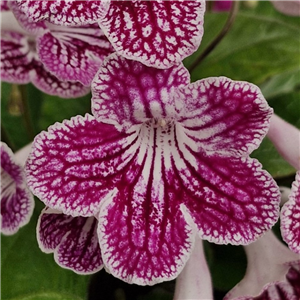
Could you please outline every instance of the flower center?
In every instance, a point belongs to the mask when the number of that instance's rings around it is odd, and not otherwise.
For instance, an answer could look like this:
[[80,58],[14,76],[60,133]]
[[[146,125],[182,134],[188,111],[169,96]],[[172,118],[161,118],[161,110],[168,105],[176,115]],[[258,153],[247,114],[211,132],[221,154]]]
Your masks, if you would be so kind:
[[1,169],[1,198],[4,199],[2,198],[10,199],[12,195],[14,195],[16,191],[16,184],[15,180],[11,177],[9,173],[7,173],[2,167]]

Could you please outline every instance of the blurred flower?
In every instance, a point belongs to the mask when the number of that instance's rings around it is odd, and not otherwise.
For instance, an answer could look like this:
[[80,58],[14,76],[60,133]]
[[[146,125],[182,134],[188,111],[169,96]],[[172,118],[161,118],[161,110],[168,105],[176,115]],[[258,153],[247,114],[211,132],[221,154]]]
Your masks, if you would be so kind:
[[284,14],[292,16],[300,16],[300,1],[298,0],[294,1],[271,1],[271,2],[278,11]]
[[26,168],[28,182],[34,194],[49,207],[75,217],[86,217],[95,216],[98,220],[98,234],[104,265],[113,275],[128,282],[140,284],[152,284],[175,278],[183,268],[190,254],[195,235],[194,222],[201,238],[217,243],[248,244],[273,226],[278,219],[280,195],[278,187],[271,176],[262,169],[258,161],[249,157],[250,153],[258,147],[267,131],[272,110],[257,87],[247,82],[236,82],[224,77],[204,79],[191,84],[189,74],[182,64],[165,70],[151,68],[113,53],[105,62],[92,83],[92,110],[94,115],[78,116],[53,125],[36,137]]
[[97,232],[97,220],[93,217],[74,217],[63,214],[61,212],[53,210],[49,208],[45,208],[42,212],[39,218],[37,228],[37,238],[39,246],[44,253],[54,253],[55,260],[61,267],[70,269],[80,274],[90,274],[99,271],[103,266]]
[[27,186],[23,168],[26,159],[31,149],[31,144],[20,150],[14,155],[10,148],[5,143],[1,142],[0,146],[1,156],[1,232],[6,235],[10,235],[14,234],[22,227],[28,223],[32,215],[34,206],[34,200],[32,195]]
[[297,171],[296,178],[292,185],[291,193],[290,193],[288,202],[286,202],[282,208],[281,213],[281,228],[282,236],[284,240],[288,245],[290,249],[296,253],[300,254],[300,171]]
[[255,242],[245,247],[248,263],[246,273],[243,279],[225,296],[224,300],[281,300],[298,300],[300,296],[300,263],[299,256],[292,252],[282,243],[278,240],[271,230]]
[[43,21],[39,22],[30,22],[27,18],[12,2],[11,4],[14,14],[6,11],[1,13],[2,20],[1,35],[1,74],[2,80],[14,83],[23,84],[31,81],[36,87],[49,94],[58,95],[65,98],[74,97],[78,97],[87,94],[90,90],[91,81],[101,65],[105,57],[111,53],[112,48],[101,31],[98,26],[94,25],[82,27],[71,27],[57,26]]
[[226,1],[222,0],[224,1],[213,1],[213,8],[212,6],[213,11],[229,11],[232,5],[232,2],[234,1]]
[[179,275],[176,280],[175,294],[173,300],[189,300],[194,299],[209,300],[213,300],[213,295],[211,278],[210,273],[206,260],[203,247],[203,242],[197,237],[190,257],[185,266],[183,270]]
[[205,0],[189,1],[110,1],[106,0],[100,1],[63,1],[59,0],[55,1],[17,0],[18,3],[23,12],[32,20],[37,22],[43,20],[47,20],[55,24],[62,25],[79,25],[92,24],[97,22],[113,46],[116,52],[127,58],[139,61],[149,66],[160,68],[166,68],[179,63],[186,57],[196,51],[199,46],[203,33],[203,23],[205,7]]

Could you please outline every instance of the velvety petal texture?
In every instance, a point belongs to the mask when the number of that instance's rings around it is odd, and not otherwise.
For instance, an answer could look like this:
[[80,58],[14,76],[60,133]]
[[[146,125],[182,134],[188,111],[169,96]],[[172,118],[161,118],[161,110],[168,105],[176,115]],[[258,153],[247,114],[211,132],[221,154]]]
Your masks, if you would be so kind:
[[47,20],[55,24],[62,25],[82,25],[95,23],[99,18],[105,14],[109,6],[111,0],[96,1],[88,0],[84,1],[70,0],[58,0],[54,1],[40,0],[16,0],[20,8],[27,16],[27,17],[36,22],[42,20]]
[[11,150],[5,143],[1,142],[0,146],[1,156],[1,233],[7,235],[11,235],[17,232],[20,228],[28,223],[32,215],[34,207],[34,200],[32,195],[27,186],[25,177],[21,166],[15,162],[14,154]]
[[300,253],[300,171],[298,171],[296,175],[295,181],[293,182],[291,192],[289,196],[289,201],[282,207],[281,214],[281,230],[283,238],[288,245],[290,249],[296,253]]
[[[36,137],[26,168],[28,182],[33,192],[49,207],[75,217],[99,217],[98,234],[104,265],[112,274],[130,283],[151,284],[175,278],[182,269],[192,250],[194,235],[196,231],[203,238],[216,243],[247,244],[258,238],[278,220],[280,192],[272,177],[262,169],[259,163],[248,156],[259,144],[266,133],[272,109],[268,107],[258,88],[248,83],[235,82],[227,78],[209,78],[195,84],[190,84],[187,70],[181,64],[165,70],[150,68],[139,62],[126,59],[114,53],[106,61],[97,74],[92,84],[92,110],[95,115],[78,116],[53,125]],[[235,105],[233,111],[225,105],[226,100]],[[233,137],[239,135],[236,143]]]
[[155,1],[145,1],[141,0],[125,1],[111,1],[107,0],[99,1],[76,1],[72,0],[64,1],[59,0],[53,1],[17,0],[19,8],[31,21],[38,22],[42,20],[46,20],[54,24],[67,26],[78,25],[92,24],[97,21],[114,48],[116,52],[127,58],[139,61],[149,66],[160,68],[168,68],[173,65],[178,64],[185,58],[195,52],[199,46],[203,35],[203,25],[205,6],[205,0],[187,1],[165,1],[161,0]]
[[179,63],[186,57],[196,51],[200,44],[203,33],[203,23],[205,7],[205,1],[135,1],[112,1],[108,12],[105,17],[100,19],[99,24],[118,53],[127,58],[137,60],[149,66],[160,68],[166,68]]
[[45,208],[42,212],[39,218],[37,228],[37,237],[39,245],[42,251],[48,253],[54,253],[55,260],[61,267],[70,269],[80,274],[90,274],[99,271],[103,266],[100,248],[96,231],[98,221],[93,217],[75,217],[69,216],[49,208]]

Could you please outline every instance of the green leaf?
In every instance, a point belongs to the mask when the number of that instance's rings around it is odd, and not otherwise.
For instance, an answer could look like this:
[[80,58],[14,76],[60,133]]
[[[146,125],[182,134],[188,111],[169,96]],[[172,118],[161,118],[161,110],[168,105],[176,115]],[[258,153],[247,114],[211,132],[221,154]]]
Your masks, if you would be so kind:
[[39,213],[42,207],[41,203],[37,200],[37,205],[30,223],[24,227],[20,229],[18,233],[12,236],[1,236],[1,273],[2,277],[1,290],[1,300],[82,300],[86,299],[88,281],[90,276],[79,275],[69,270],[63,269],[56,264],[52,254],[46,254],[42,253],[38,246],[36,239],[36,225]]
[[45,95],[45,97],[41,111],[41,116],[39,122],[39,127],[44,130],[49,126],[57,122],[61,122],[65,119],[69,119],[74,116],[79,115],[83,115],[90,112],[91,108],[91,94],[86,95],[86,96],[74,99],[64,99],[54,96],[49,95]]
[[[268,1],[260,1],[259,7],[262,8],[254,11],[243,11],[239,12],[232,28],[220,43],[192,73],[192,81],[211,76],[226,76],[235,80],[245,80],[257,84],[261,84],[273,76],[295,70],[295,66],[299,66],[299,40],[300,22],[296,22],[291,18],[282,17],[273,7]],[[185,60],[186,67],[190,66],[197,56],[206,48],[208,44],[216,35],[216,27],[220,31],[225,22],[227,14],[206,13],[204,25],[205,27],[203,40],[199,49],[194,55]]]

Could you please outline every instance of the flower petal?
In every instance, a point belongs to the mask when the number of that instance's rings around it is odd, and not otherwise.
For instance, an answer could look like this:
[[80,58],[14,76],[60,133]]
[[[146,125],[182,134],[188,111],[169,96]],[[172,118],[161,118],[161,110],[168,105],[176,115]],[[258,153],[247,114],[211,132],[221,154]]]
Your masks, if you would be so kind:
[[296,253],[300,253],[300,171],[297,171],[296,178],[292,185],[292,189],[289,197],[289,201],[282,207],[281,214],[281,230],[282,236],[284,240],[288,245],[290,249]]
[[256,160],[249,158],[238,158],[210,157],[203,154],[198,155],[192,151],[188,152],[180,147],[183,154],[172,161],[175,170],[177,169],[179,179],[175,180],[175,184],[181,185],[186,194],[182,198],[188,210],[192,216],[200,231],[200,237],[214,243],[223,244],[231,243],[235,245],[248,244],[256,239],[273,226],[278,219],[279,211],[280,194],[279,189],[271,176],[267,172],[262,170],[260,164]]
[[106,197],[112,197],[115,192],[114,190],[118,173],[122,166],[130,160],[130,155],[124,150],[132,140],[136,139],[136,135],[121,133],[116,130],[114,126],[101,123],[95,120],[92,116],[87,114],[85,117],[79,116],[74,117],[70,120],[66,120],[62,123],[57,123],[49,127],[47,132],[40,133],[35,139],[32,152],[29,157],[27,162],[26,169],[28,184],[34,194],[38,197],[48,206],[73,216],[92,216],[98,213],[100,203]]
[[153,118],[176,118],[176,109],[174,95],[174,89],[188,84],[190,80],[189,74],[182,64],[165,70],[161,70],[147,67],[138,62],[128,60],[116,54],[112,54],[104,63],[92,82],[92,109],[93,113],[98,120],[107,123],[129,127],[133,124],[139,124]]
[[196,51],[200,44],[203,33],[203,23],[205,7],[205,1],[112,1],[107,14],[98,23],[119,54],[129,59],[137,60],[149,66],[160,68],[166,68],[179,63],[186,57]]
[[34,48],[36,43],[28,37],[16,32],[2,31],[1,34],[1,79],[8,82],[20,84],[25,84],[31,82],[39,89],[48,94],[57,95],[64,98],[79,97],[88,94],[90,89],[77,82],[63,81],[59,80],[53,75],[47,71],[45,69],[43,65],[38,58]]
[[46,20],[55,24],[62,25],[79,25],[90,24],[94,23],[107,12],[108,8],[109,8],[110,0],[100,1],[94,1],[88,0],[84,1],[70,0],[58,0],[54,1],[42,0],[16,0],[21,10],[26,14],[28,18],[36,22],[42,20]]
[[50,209],[46,208],[41,214],[38,221],[37,230],[37,237],[39,245],[42,251],[48,253],[54,253],[55,260],[61,267],[73,270],[75,272],[81,274],[90,274],[99,271],[103,266],[100,248],[97,235],[97,220],[93,217],[86,218],[84,217],[72,217]]
[[167,280],[171,280],[177,277],[182,270],[190,254],[195,237],[193,227],[188,223],[189,217],[184,215],[180,210],[176,197],[176,190],[155,181],[151,172],[148,177],[144,178],[148,169],[146,163],[143,167],[133,163],[126,173],[131,174],[137,171],[144,174],[137,180],[132,180],[131,176],[127,175],[128,181],[123,180],[113,200],[109,199],[103,202],[99,216],[99,227],[98,231],[103,260],[106,267],[112,275],[127,282],[142,285],[152,285]]
[[105,57],[113,51],[110,44],[101,31],[98,25],[92,25],[83,27],[65,27],[53,25],[49,25],[50,32],[43,35],[37,39],[37,47],[39,56],[41,60],[50,72],[63,81],[79,81],[84,85],[89,86],[92,80],[102,63]]
[[204,151],[208,154],[218,154],[224,156],[243,156],[249,154],[258,147],[268,131],[270,120],[273,110],[269,106],[258,87],[247,82],[234,81],[225,77],[213,77],[197,81],[181,89],[177,97],[186,104],[180,111],[180,116],[178,121],[185,127],[185,132],[197,145],[199,151]]
[[1,142],[0,146],[1,154],[1,232],[6,235],[11,235],[17,232],[20,228],[28,223],[32,215],[34,207],[34,201],[33,196],[28,189],[22,167],[15,163],[14,154],[5,143]]

